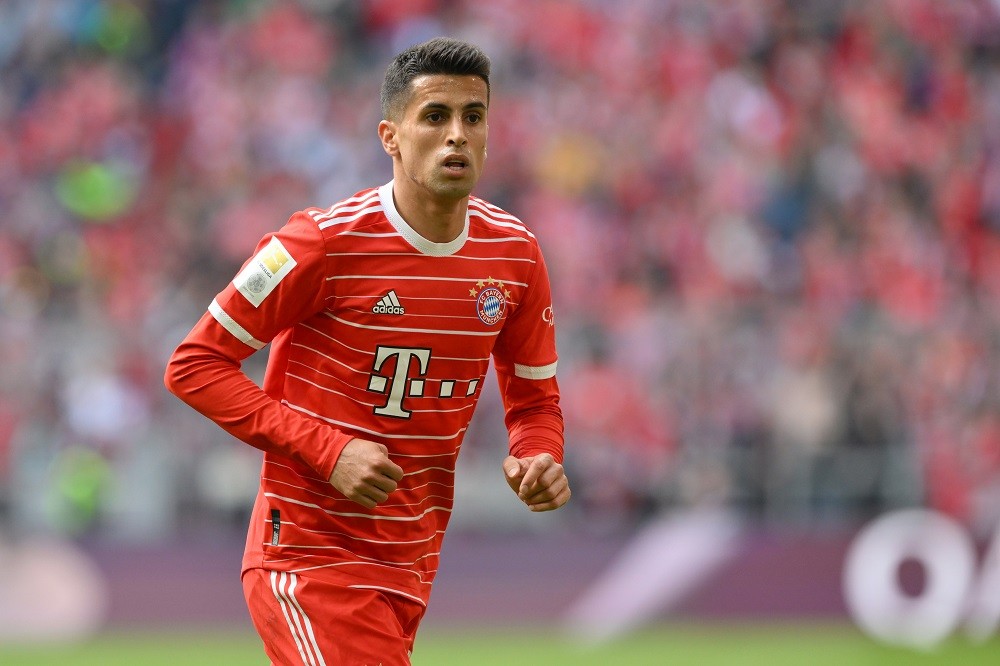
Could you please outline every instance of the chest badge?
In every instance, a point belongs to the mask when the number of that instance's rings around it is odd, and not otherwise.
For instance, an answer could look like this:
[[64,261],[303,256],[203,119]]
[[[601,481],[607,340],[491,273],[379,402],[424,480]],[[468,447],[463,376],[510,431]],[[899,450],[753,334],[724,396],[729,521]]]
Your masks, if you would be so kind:
[[498,323],[504,316],[511,293],[502,282],[489,277],[485,280],[479,280],[474,288],[470,288],[469,294],[476,299],[476,311],[479,318],[485,325],[492,326]]

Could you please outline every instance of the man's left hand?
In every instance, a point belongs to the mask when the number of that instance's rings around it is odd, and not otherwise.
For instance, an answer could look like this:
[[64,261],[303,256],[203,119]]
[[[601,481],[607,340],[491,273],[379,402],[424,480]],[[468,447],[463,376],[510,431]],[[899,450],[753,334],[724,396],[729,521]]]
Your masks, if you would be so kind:
[[503,463],[504,474],[509,486],[530,509],[535,512],[550,511],[560,508],[570,499],[571,493],[568,480],[562,464],[556,462],[551,454],[546,453],[524,458],[507,457]]

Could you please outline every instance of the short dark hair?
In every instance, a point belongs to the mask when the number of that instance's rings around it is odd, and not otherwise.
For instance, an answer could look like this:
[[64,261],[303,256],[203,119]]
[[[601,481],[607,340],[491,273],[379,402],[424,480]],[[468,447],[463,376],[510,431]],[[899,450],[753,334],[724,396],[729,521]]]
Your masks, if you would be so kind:
[[398,54],[387,69],[380,93],[382,112],[385,119],[398,115],[405,103],[410,86],[414,79],[420,76],[430,74],[467,75],[477,76],[483,79],[487,87],[487,105],[489,101],[490,83],[490,59],[478,46],[456,39],[439,37],[411,47]]

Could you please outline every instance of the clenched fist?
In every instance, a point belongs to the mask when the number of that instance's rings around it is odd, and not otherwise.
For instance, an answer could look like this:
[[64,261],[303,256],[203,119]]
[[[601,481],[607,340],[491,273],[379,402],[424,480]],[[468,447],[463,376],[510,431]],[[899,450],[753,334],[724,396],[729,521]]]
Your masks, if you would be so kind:
[[510,487],[531,510],[537,512],[554,510],[564,505],[570,499],[571,493],[568,479],[562,465],[556,462],[549,453],[523,458],[507,457],[503,463],[505,477]]
[[389,459],[387,446],[359,438],[355,438],[348,443],[342,451],[329,480],[330,484],[349,499],[369,509],[373,508],[387,499],[389,494],[396,489],[399,481],[403,476],[403,469]]

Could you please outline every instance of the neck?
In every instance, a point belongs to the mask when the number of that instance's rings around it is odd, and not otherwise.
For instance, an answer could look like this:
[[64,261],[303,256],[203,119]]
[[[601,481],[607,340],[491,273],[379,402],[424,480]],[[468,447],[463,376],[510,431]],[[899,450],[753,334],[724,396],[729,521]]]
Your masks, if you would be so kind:
[[409,226],[427,240],[437,243],[447,243],[458,237],[465,227],[469,196],[457,199],[423,196],[409,196],[405,186],[398,179],[393,182],[393,199],[397,210]]

